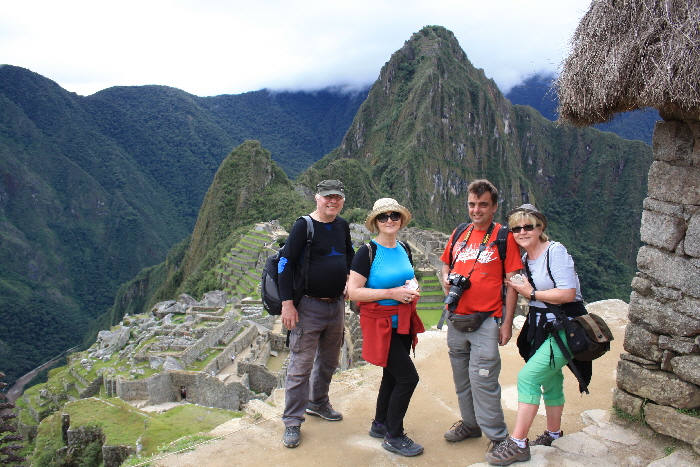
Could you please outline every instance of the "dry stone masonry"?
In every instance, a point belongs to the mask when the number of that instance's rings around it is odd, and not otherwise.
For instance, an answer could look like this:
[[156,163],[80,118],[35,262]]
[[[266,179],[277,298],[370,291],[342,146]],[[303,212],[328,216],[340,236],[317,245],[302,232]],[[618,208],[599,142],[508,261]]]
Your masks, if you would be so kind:
[[633,281],[629,310],[630,323],[626,330],[624,346],[626,352],[618,363],[616,392],[612,403],[632,415],[644,417],[649,426],[658,432],[687,442],[700,454],[700,418],[688,414],[700,414],[700,124],[670,120],[656,123],[653,142],[654,160],[648,176],[648,197],[644,202],[640,237],[645,244],[639,251],[637,259],[639,271]]

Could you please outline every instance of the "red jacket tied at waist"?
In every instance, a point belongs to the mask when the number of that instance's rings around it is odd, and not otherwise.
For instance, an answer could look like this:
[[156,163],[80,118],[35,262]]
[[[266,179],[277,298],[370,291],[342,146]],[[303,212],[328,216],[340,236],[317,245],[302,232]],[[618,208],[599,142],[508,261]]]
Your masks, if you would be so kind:
[[391,339],[392,329],[392,315],[398,315],[398,324],[397,333],[402,334],[409,334],[413,336],[413,351],[418,341],[417,334],[425,331],[424,326],[416,311],[416,301],[407,304],[387,305],[381,305],[376,302],[359,302],[360,312],[360,321],[363,337],[362,357],[365,361],[386,368]]

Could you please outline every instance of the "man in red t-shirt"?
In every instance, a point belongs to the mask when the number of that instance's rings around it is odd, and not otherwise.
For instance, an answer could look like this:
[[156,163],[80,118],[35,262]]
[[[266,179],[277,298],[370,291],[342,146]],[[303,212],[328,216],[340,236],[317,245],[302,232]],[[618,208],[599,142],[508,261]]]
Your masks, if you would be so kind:
[[449,319],[447,341],[455,386],[462,419],[454,424],[445,434],[447,441],[460,441],[481,436],[483,432],[492,442],[494,448],[509,438],[501,404],[501,389],[498,379],[501,367],[501,361],[498,347],[507,344],[512,335],[512,326],[518,293],[508,287],[505,302],[505,316],[502,316],[503,305],[502,292],[504,277],[508,279],[523,268],[519,250],[511,232],[507,234],[505,262],[501,259],[495,242],[500,225],[493,221],[498,205],[498,190],[487,180],[476,180],[468,186],[468,206],[471,223],[454,244],[451,237],[441,257],[443,285],[447,291],[451,286],[447,275],[456,273],[469,278],[471,286],[462,293],[454,313],[461,315],[480,313],[491,313],[475,331],[460,332]]

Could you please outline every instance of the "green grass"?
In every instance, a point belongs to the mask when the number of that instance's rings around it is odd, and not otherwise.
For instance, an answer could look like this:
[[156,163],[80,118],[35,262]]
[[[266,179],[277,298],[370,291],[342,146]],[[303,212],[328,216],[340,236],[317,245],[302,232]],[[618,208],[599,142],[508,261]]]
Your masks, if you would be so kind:
[[418,307],[417,311],[426,328],[429,328],[434,325],[438,324],[440,317],[442,313],[442,309],[428,310],[423,310]]
[[153,465],[151,461],[164,454],[178,452],[185,452],[194,450],[199,445],[205,443],[213,438],[212,437],[199,434],[195,434],[184,437],[159,448],[157,452],[150,456],[144,457],[131,456],[121,465],[127,467],[134,466],[149,467]]
[[219,355],[220,352],[214,349],[209,349],[207,357],[203,360],[196,360],[190,364],[187,368],[187,370],[192,371],[202,371],[204,367],[212,361],[215,357]]
[[700,409],[696,408],[697,409],[676,409],[678,412],[695,418],[700,418]]
[[[99,426],[104,432],[107,444],[114,445],[121,444],[133,446],[140,437],[143,448],[142,454],[148,456],[160,452],[171,452],[185,449],[187,445],[198,444],[210,438],[196,434],[206,432],[227,421],[243,415],[239,412],[203,407],[192,404],[184,404],[161,414],[151,414],[142,412],[117,398],[102,400],[91,398],[66,404],[62,412],[71,415],[71,428],[88,425]],[[44,452],[54,452],[62,446],[61,431],[61,414],[57,413],[46,418],[40,426],[36,444],[36,453],[37,457]]]
[[611,409],[614,415],[621,419],[629,421],[643,425],[646,425],[644,410],[644,407],[648,401],[645,399],[642,406],[640,415],[635,416],[631,415],[619,407],[614,405]]

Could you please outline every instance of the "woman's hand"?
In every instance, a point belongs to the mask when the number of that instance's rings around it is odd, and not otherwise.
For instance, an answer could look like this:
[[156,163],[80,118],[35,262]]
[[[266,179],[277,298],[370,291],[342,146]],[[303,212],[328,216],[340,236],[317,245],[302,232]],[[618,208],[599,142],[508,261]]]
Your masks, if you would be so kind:
[[402,303],[409,303],[416,300],[420,297],[420,292],[417,290],[410,290],[402,286],[393,288],[387,290],[388,298],[395,300]]
[[519,294],[529,299],[531,293],[534,289],[527,278],[523,278],[525,279],[524,283],[520,283],[509,280],[506,281],[506,285],[513,288]]

